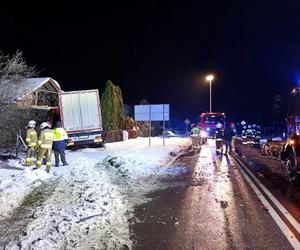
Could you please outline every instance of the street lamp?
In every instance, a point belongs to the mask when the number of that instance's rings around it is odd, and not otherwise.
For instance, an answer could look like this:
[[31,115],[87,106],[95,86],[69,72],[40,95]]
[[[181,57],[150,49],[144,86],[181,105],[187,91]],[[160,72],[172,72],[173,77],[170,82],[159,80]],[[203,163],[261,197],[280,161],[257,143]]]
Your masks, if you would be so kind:
[[214,76],[212,75],[208,75],[206,78],[207,81],[209,81],[210,89],[210,114],[212,111],[212,102],[211,87],[212,81],[214,80]]

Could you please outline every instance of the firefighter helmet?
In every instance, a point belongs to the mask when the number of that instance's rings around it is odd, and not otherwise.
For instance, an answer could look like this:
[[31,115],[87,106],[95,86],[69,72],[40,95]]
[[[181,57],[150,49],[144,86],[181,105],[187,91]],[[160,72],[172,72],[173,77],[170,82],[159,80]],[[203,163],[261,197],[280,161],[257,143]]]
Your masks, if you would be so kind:
[[50,128],[51,126],[49,122],[43,122],[42,124],[41,122],[40,129]]
[[31,120],[28,122],[28,126],[26,127],[30,128],[34,128],[36,124],[37,123],[33,120]]

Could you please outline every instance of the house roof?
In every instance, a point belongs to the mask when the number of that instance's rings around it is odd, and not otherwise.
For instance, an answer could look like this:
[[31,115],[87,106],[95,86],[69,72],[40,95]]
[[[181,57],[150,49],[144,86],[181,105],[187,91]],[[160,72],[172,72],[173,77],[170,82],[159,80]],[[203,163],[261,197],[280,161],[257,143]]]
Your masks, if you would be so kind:
[[60,86],[58,83],[58,82],[51,78],[47,77],[43,78],[27,78],[26,80],[19,84],[19,89],[17,99],[21,99],[27,95],[35,91],[41,87],[48,82],[51,82],[54,87],[58,91],[60,90]]
[[59,92],[60,90],[60,86],[57,81],[49,77],[45,77],[43,78],[28,78],[25,80],[20,82],[2,81],[1,84],[1,91],[5,91],[7,92],[7,96],[11,96],[7,100],[15,101],[23,99],[26,96],[42,87],[49,82],[55,91]]

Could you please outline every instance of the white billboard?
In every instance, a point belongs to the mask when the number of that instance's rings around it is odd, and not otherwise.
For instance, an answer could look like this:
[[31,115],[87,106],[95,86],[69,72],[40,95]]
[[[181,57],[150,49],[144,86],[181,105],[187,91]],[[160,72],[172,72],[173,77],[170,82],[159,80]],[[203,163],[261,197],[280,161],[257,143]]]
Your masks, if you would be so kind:
[[135,105],[134,110],[135,117],[135,121],[169,121],[170,117],[169,112],[169,104],[158,104],[156,105]]

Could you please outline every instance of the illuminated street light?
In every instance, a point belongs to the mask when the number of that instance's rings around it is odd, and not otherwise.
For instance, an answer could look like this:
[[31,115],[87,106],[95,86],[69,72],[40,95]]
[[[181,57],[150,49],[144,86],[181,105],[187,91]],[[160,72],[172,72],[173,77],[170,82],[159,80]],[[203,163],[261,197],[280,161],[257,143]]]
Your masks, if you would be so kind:
[[212,81],[214,80],[214,76],[212,75],[208,75],[206,78],[207,81],[209,81],[210,89],[210,114],[212,111],[212,98],[211,91],[212,93],[211,89]]

